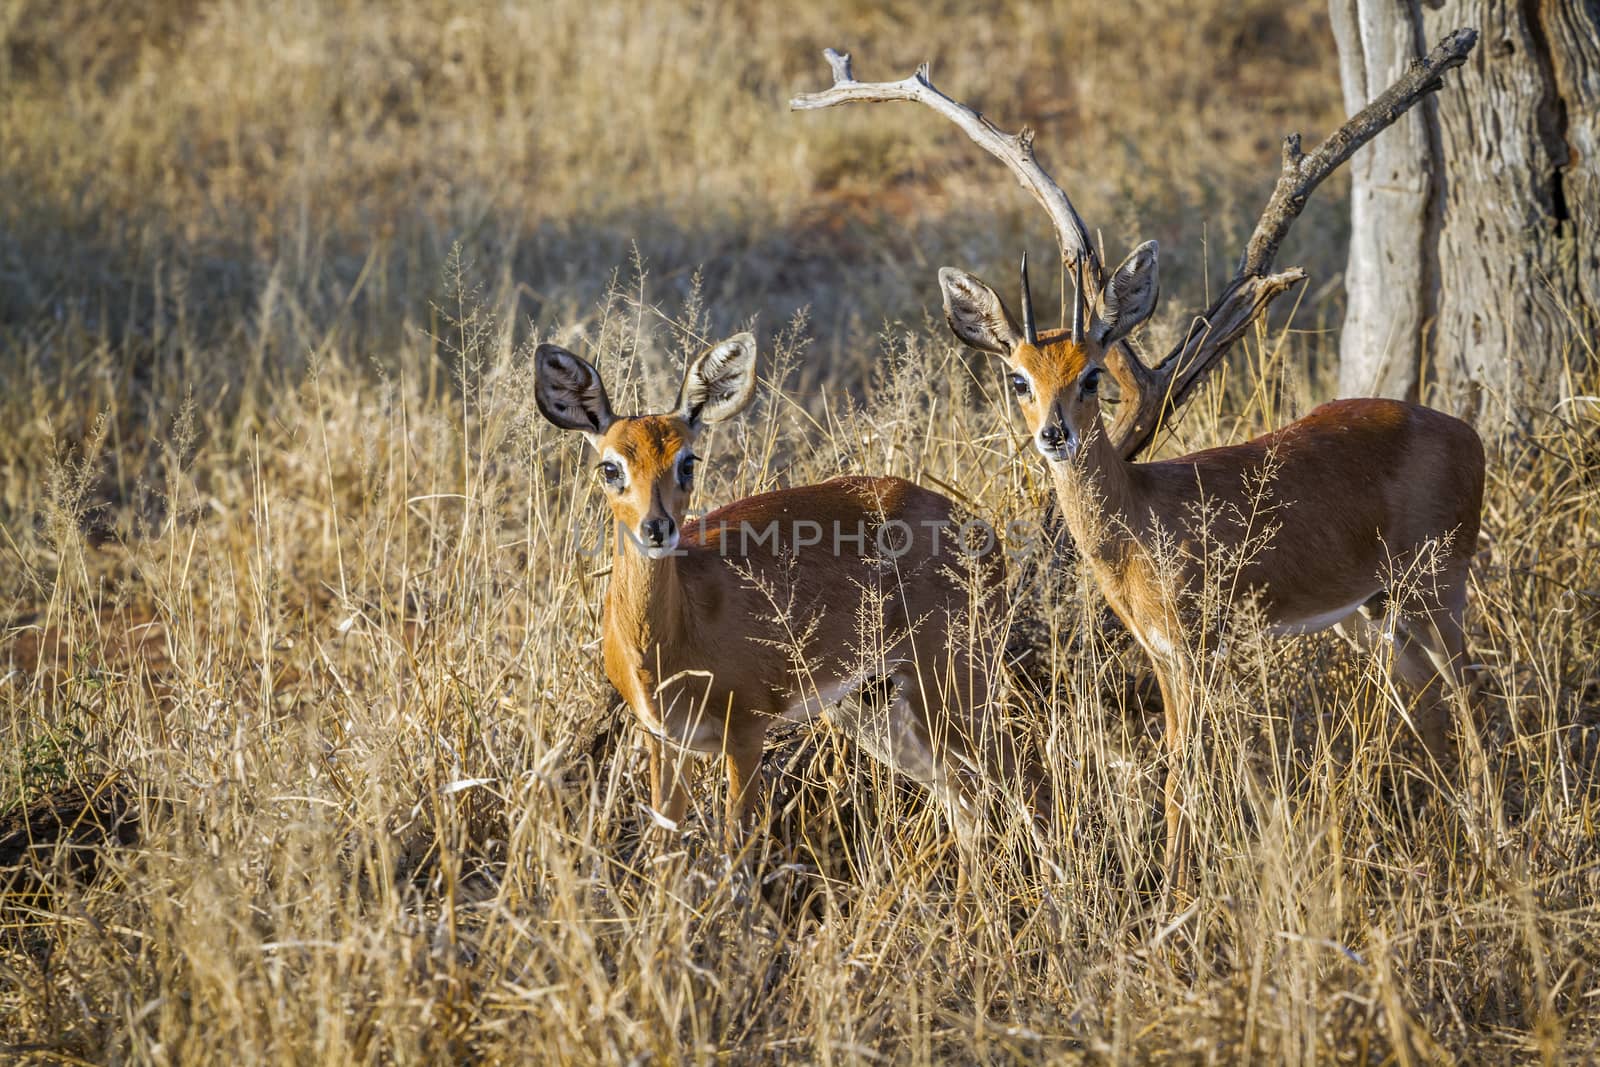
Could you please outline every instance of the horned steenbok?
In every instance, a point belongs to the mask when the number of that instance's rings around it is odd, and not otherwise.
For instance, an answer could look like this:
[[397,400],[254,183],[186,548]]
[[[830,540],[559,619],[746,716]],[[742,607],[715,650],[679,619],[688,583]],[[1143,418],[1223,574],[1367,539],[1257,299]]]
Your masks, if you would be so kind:
[[969,838],[979,823],[979,778],[1017,766],[1010,743],[990,723],[991,620],[998,616],[1004,569],[994,544],[968,551],[955,536],[959,522],[949,499],[897,478],[850,477],[748,497],[694,520],[685,518],[695,479],[695,444],[705,426],[739,414],[755,393],[755,338],[744,332],[701,354],[687,370],[674,411],[631,417],[614,415],[597,369],[577,355],[549,343],[536,351],[536,397],[540,411],[555,426],[583,433],[597,455],[597,472],[617,525],[614,561],[604,607],[603,646],[606,672],[651,738],[652,805],[675,823],[686,811],[679,756],[687,752],[721,754],[727,763],[729,828],[751,810],[765,736],[772,725],[828,712],[869,754],[929,787],[947,809],[958,836]]
[[[1023,262],[1021,328],[998,295],[980,280],[948,267],[940,272],[946,315],[954,334],[969,346],[1002,357],[1037,450],[1047,459],[1068,528],[1106,598],[1154,663],[1164,702],[1169,765],[1165,794],[1169,878],[1180,886],[1186,879],[1180,757],[1189,741],[1196,683],[1193,663],[1200,589],[1208,570],[1231,569],[1221,593],[1228,602],[1254,600],[1274,633],[1302,633],[1333,627],[1365,646],[1381,635],[1369,611],[1386,596],[1386,575],[1413,572],[1387,622],[1395,628],[1395,673],[1422,692],[1420,732],[1434,758],[1444,757],[1450,707],[1460,707],[1468,568],[1476,546],[1485,473],[1483,446],[1472,426],[1435,410],[1386,399],[1337,400],[1274,432],[1248,442],[1158,462],[1133,463],[1117,452],[1102,422],[1099,389],[1108,349],[1152,313],[1157,299],[1157,248],[1152,241],[1133,251],[1091,301],[1078,289],[1071,330],[1037,332]],[[1276,530],[1264,538],[1261,517],[1266,509]],[[1207,530],[1194,528],[1201,514],[1216,517]]]

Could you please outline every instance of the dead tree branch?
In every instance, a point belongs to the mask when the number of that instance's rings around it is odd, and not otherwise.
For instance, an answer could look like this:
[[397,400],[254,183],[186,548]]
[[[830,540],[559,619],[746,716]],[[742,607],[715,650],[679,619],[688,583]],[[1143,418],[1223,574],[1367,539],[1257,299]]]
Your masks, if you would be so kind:
[[[1317,185],[1361,147],[1442,84],[1442,74],[1462,64],[1479,37],[1474,29],[1459,29],[1446,36],[1427,57],[1415,61],[1401,78],[1308,154],[1303,152],[1298,133],[1285,138],[1281,175],[1243,253],[1238,270],[1209,308],[1192,318],[1192,326],[1169,354],[1154,366],[1147,365],[1128,347],[1120,344],[1107,353],[1106,365],[1125,393],[1109,433],[1124,457],[1132,458],[1146,449],[1271,301],[1306,277],[1298,267],[1270,274],[1281,243]],[[981,147],[1002,161],[1045,209],[1052,221],[1064,264],[1082,254],[1091,267],[1090,279],[1103,280],[1104,272],[1084,223],[1065,193],[1036,161],[1030,130],[1008,136],[980,113],[933,88],[925,65],[903,81],[882,83],[857,82],[852,76],[849,56],[828,48],[824,53],[833,75],[833,86],[823,92],[798,95],[790,101],[791,110],[810,110],[848,103],[908,100],[924,104],[953,122]]]
[[1404,75],[1308,154],[1302,153],[1300,134],[1286,136],[1282,151],[1282,171],[1272,195],[1260,217],[1239,266],[1239,274],[1259,274],[1271,268],[1281,242],[1317,186],[1352,155],[1428,95],[1443,87],[1442,74],[1463,64],[1477,42],[1478,32],[1466,27],[1448,34],[1425,58],[1413,60]]
[[850,56],[830,48],[823,51],[834,78],[832,87],[821,92],[802,94],[791,99],[790,108],[795,111],[822,109],[848,103],[912,101],[929,107],[955,124],[975,143],[1004,163],[1047,213],[1053,225],[1064,263],[1072,262],[1080,252],[1094,267],[1094,277],[1101,277],[1101,269],[1087,229],[1066,194],[1038,162],[1034,152],[1032,131],[1026,128],[1014,135],[1006,134],[978,111],[945,95],[931,84],[928,65],[922,64],[912,75],[898,82],[858,82],[852,77]]

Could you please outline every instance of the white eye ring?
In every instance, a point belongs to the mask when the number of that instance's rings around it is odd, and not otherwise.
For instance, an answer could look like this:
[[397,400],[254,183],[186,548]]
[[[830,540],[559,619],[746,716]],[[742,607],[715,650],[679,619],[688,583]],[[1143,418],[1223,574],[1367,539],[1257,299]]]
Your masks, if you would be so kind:
[[685,448],[680,454],[677,460],[676,473],[678,484],[686,490],[691,487],[699,457]]
[[595,468],[605,486],[618,491],[627,485],[627,467],[620,457],[608,451]]

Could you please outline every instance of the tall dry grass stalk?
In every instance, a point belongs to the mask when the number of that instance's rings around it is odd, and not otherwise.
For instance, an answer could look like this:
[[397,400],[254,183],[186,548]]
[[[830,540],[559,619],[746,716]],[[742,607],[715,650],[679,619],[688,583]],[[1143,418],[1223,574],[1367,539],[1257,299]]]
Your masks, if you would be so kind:
[[[1049,238],[1023,198],[949,131],[887,107],[815,123],[780,111],[825,44],[850,44],[897,73],[930,56],[951,91],[1029,122],[1088,217],[1115,219],[1107,244],[1159,236],[1173,292],[1199,293],[1266,195],[1279,133],[1336,115],[1331,44],[1318,12],[1268,4],[811,7],[778,17],[758,5],[549,4],[468,12],[437,4],[104,3],[18,4],[0,15],[0,551],[0,809],[38,838],[0,905],[0,1053],[25,1062],[799,1061],[1581,1059],[1599,1050],[1600,505],[1595,400],[1567,404],[1494,456],[1470,624],[1502,831],[1431,789],[1380,662],[1321,637],[1269,642],[1241,623],[1206,666],[1205,740],[1191,767],[1202,897],[1177,917],[1160,911],[1159,726],[1139,705],[1139,656],[1102,626],[1098,595],[1074,570],[1014,588],[1013,630],[1036,640],[1014,709],[1050,761],[1061,820],[1040,841],[1007,813],[967,898],[955,896],[960,859],[937,809],[821,724],[793,728],[767,751],[771,801],[744,854],[725,856],[712,780],[683,832],[647,831],[644,761],[598,665],[605,508],[581,451],[536,416],[527,354],[550,334],[600,365],[620,409],[664,405],[687,354],[754,318],[765,340],[758,406],[706,442],[702,504],[842,473],[898,474],[954,495],[999,528],[1030,529],[1050,488],[1012,424],[996,368],[972,361],[936,324],[934,270],[948,260],[982,272]],[[1333,347],[1320,329],[1262,328],[1164,447],[1171,451],[1240,439],[1301,413],[1326,392]],[[1332,193],[1297,228],[1316,278],[1342,262],[1341,205]],[[1292,321],[1313,328],[1337,316],[1336,293],[1316,290]],[[1595,364],[1575,334],[1572,365]]]

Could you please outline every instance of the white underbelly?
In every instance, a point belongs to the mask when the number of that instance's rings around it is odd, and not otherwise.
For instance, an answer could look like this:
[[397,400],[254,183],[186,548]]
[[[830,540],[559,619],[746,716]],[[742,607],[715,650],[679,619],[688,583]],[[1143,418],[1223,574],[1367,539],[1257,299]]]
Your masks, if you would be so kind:
[[[658,709],[650,700],[632,707],[642,727],[662,742],[679,749],[702,753],[715,753],[723,751],[724,717],[725,710],[722,706],[712,707],[706,698],[712,676],[708,671],[683,671],[658,686],[655,702],[665,705]],[[689,683],[697,676],[704,676],[705,688]]]
[[[937,763],[927,727],[897,684],[885,699],[838,700],[826,710],[830,724],[849,736],[871,758],[919,782],[932,785],[937,779]],[[855,681],[855,688],[859,688],[872,677],[880,677],[875,674]]]
[[861,674],[837,679],[819,684],[811,683],[805,684],[801,690],[791,695],[791,701],[780,711],[780,718],[787,722],[800,722],[809,721],[824,713],[850,695],[865,686],[875,674]]
[[1268,632],[1276,636],[1285,636],[1311,633],[1326,629],[1347,617],[1361,607],[1368,598],[1364,597],[1355,601],[1320,613],[1278,620],[1268,625]]
[[670,747],[686,751],[707,754],[723,752],[723,729],[720,721],[713,722],[709,715],[691,715],[676,718],[670,717],[663,723],[651,720],[642,715],[638,716],[641,725],[649,733]]
[[[681,706],[671,706],[657,719],[653,708],[633,708],[645,730],[667,744],[683,750],[704,753],[717,753],[723,750],[722,709],[709,709],[702,701],[690,699],[687,688],[678,688],[674,695]],[[891,661],[881,669],[807,685],[790,695],[791,699],[777,713],[776,720],[790,723],[810,721],[837,708],[873,680],[881,677],[896,664]],[[854,732],[859,728],[853,715],[845,715],[842,722],[835,722]]]

